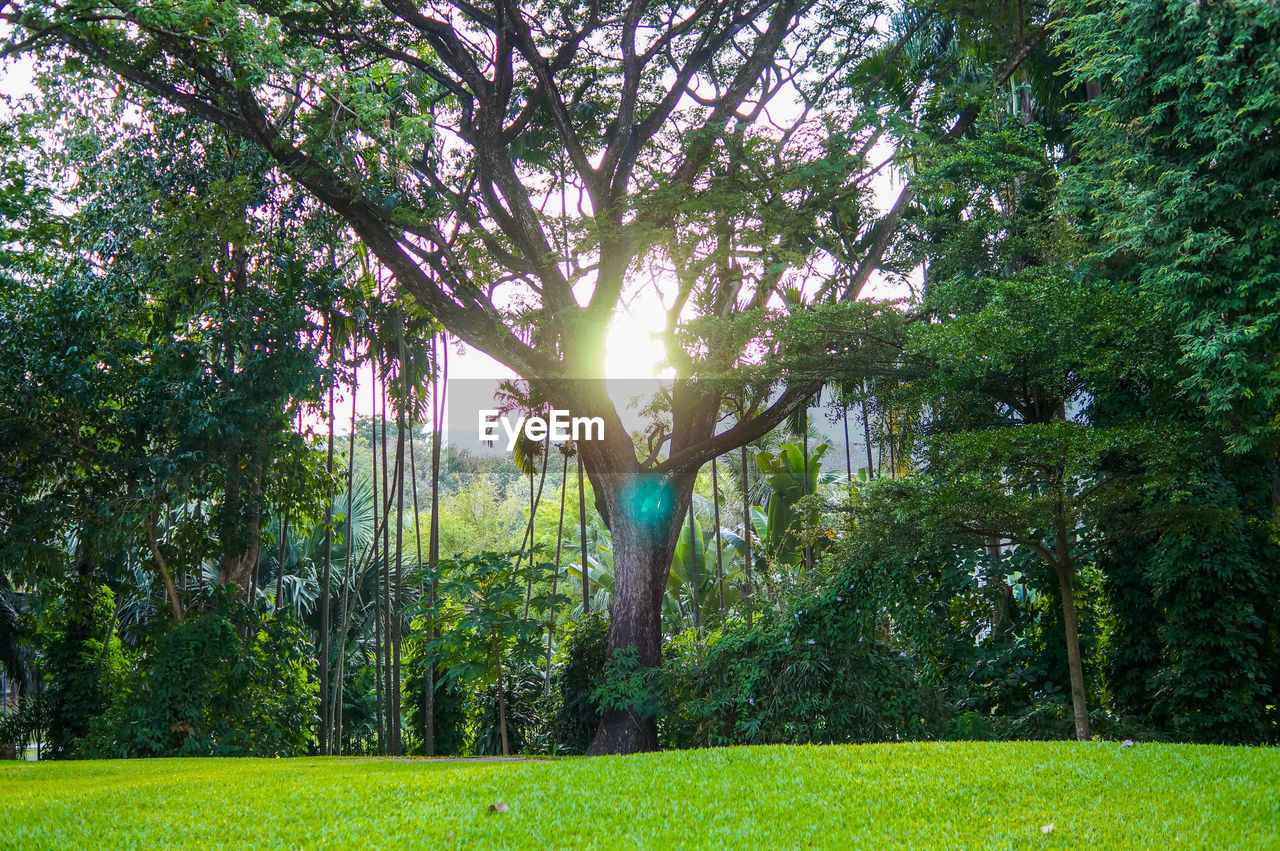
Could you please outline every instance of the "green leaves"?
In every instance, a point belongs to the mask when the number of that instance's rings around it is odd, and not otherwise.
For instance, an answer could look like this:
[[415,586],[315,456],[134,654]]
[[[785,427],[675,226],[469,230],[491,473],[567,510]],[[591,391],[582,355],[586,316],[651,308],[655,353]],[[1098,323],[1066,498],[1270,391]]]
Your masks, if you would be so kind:
[[1082,163],[1073,170],[1073,200],[1098,242],[1098,258],[1115,278],[1157,298],[1176,328],[1181,390],[1236,453],[1274,445],[1280,404],[1280,319],[1280,152],[1273,133],[1280,120],[1280,9],[1266,0],[1233,0],[1209,4],[1138,1],[1124,3],[1124,15],[1116,15],[1110,5],[1081,0],[1064,3],[1064,54],[1077,78],[1101,82],[1101,95],[1089,102],[1076,128]]
[[758,452],[755,456],[756,465],[767,478],[769,490],[766,512],[767,522],[764,543],[770,555],[784,565],[793,566],[799,562],[809,537],[810,527],[818,518],[812,506],[802,505],[803,497],[817,495],[821,460],[830,447],[824,443],[815,447],[806,460],[799,445],[792,443],[783,443],[778,453]]
[[477,555],[443,560],[438,570],[439,592],[435,611],[424,609],[425,624],[442,631],[440,637],[430,643],[429,649],[448,670],[451,681],[497,684],[504,671],[538,662],[543,651],[542,639],[545,614],[554,606],[564,608],[571,601],[562,594],[551,595],[542,585],[555,567],[547,562],[531,563],[512,553],[484,552]]

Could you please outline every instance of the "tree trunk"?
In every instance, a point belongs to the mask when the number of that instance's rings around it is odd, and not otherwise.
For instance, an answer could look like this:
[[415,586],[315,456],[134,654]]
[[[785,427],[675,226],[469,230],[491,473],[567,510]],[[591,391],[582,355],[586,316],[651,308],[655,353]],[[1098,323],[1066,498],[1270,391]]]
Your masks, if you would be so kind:
[[746,603],[747,622],[750,627],[753,622],[753,613],[752,609],[754,593],[752,571],[752,524],[747,455],[748,447],[744,445],[741,449],[741,469],[743,512],[744,567],[746,587],[744,596]]
[[251,460],[246,466],[252,468],[252,476],[246,476],[239,451],[230,451],[226,459],[227,481],[221,512],[224,518],[220,528],[223,547],[223,556],[219,579],[220,584],[238,586],[249,598],[254,572],[258,563],[261,514],[259,499],[261,492],[261,463]]
[[501,658],[499,658],[497,665],[498,674],[497,679],[497,685],[499,708],[499,720],[501,744],[501,751],[503,756],[508,756],[510,752],[508,738],[505,687]]
[[582,599],[582,607],[584,615],[590,611],[589,572],[587,550],[586,520],[585,494],[581,451],[577,457],[580,540]]
[[713,457],[711,462],[713,494],[713,518],[716,547],[716,577],[720,606],[720,615],[722,622],[726,615],[726,604],[725,599],[722,544],[718,483],[717,459]]
[[394,501],[388,451],[387,386],[387,374],[384,368],[381,382],[380,449],[384,506],[383,537],[382,546],[383,560],[380,581],[382,600],[382,671],[384,676],[383,711],[385,730],[384,755],[394,755],[395,728],[391,682],[391,658],[392,582],[391,513],[394,509]]
[[[318,739],[322,756],[330,753],[329,723],[330,665],[329,641],[331,626],[331,589],[333,496],[331,492],[326,504],[321,591],[320,636],[320,681],[321,709]],[[326,470],[328,478],[332,479],[334,460],[334,383],[337,377],[331,377],[328,389],[328,425]]]
[[848,423],[848,406],[842,398],[842,420],[845,446],[846,468],[847,478],[850,495],[852,495],[853,489],[853,484],[851,456],[851,450]]
[[[358,385],[358,373],[353,369],[352,390],[352,409],[348,442],[348,458],[345,518],[345,556],[343,564],[344,581],[339,615],[338,656],[334,682],[329,697],[328,718],[333,742],[332,752],[341,754],[343,747],[342,728],[343,724],[344,684],[346,642],[350,613],[350,592],[352,580],[353,534],[352,512],[355,456],[355,441],[357,425],[356,404]],[[358,362],[358,342],[353,347],[353,361]]]
[[[998,584],[996,590],[998,595],[992,605],[991,638],[994,642],[1004,641],[1012,625],[1014,603],[1012,591],[1001,568],[995,571],[994,578]],[[1000,538],[990,537],[985,542],[986,551],[993,564],[999,566],[1003,559]]]
[[175,622],[182,622],[184,615],[182,605],[166,559],[160,549],[157,539],[157,512],[153,511],[147,514],[144,519],[144,527],[148,543],[162,578]]
[[566,502],[568,481],[567,472],[569,455],[563,454],[563,463],[560,506],[557,533],[556,553],[554,565],[553,578],[546,644],[546,667],[544,681],[544,693],[549,696],[552,658],[552,641],[556,618],[555,599],[558,592],[558,581],[562,551]]
[[696,634],[700,629],[701,621],[700,576],[697,568],[696,555],[696,533],[694,512],[691,500],[688,515],[689,563],[688,568],[691,597],[692,619],[694,629]]
[[[661,626],[662,602],[674,550],[691,499],[693,476],[681,476],[674,484],[673,505],[658,517],[640,517],[621,497],[642,475],[631,475],[603,489],[610,515],[614,560],[614,585],[611,609],[609,657],[615,659],[618,653],[633,648],[640,669],[655,669],[660,662],[662,633]],[[655,750],[657,746],[657,726],[655,718],[642,715],[631,708],[606,708],[588,755],[623,754]]]
[[283,578],[287,553],[288,532],[290,519],[288,507],[282,506],[280,520],[278,524],[279,542],[275,597],[273,603],[273,611],[279,612],[282,606],[283,588]]
[[[414,433],[418,424],[414,422],[408,430],[408,452],[411,487],[413,521],[415,537],[416,561],[416,572],[420,574],[423,567],[423,559],[418,492],[416,480],[416,469]],[[419,602],[427,595],[422,594],[423,589],[419,585]],[[429,717],[424,715],[424,720],[429,720]]]
[[[802,460],[803,474],[801,494],[802,498],[809,495],[809,423],[808,412],[809,400],[804,401],[802,445]],[[803,561],[806,574],[813,569],[813,550],[806,531],[805,538],[805,545],[803,551]]]
[[[378,427],[377,407],[378,397],[377,367],[375,362],[371,386],[373,406],[370,419],[371,439],[371,451],[373,466],[371,475],[374,517],[371,545],[371,564],[375,577],[373,596],[375,684],[375,726],[378,753],[385,755],[383,688],[382,672],[381,609],[381,568],[379,562],[380,545],[379,508]],[[385,520],[385,509],[381,515]]]
[[[527,581],[523,616],[527,620],[531,603],[533,575],[533,570],[535,563],[535,523],[536,513],[545,484],[549,458],[550,440],[550,432],[543,440],[543,448],[541,470],[539,476],[536,494],[533,489],[533,471],[530,472],[530,516],[527,529],[530,575]],[[517,567],[520,562],[517,558]]]
[[864,381],[863,388],[863,397],[860,403],[860,411],[864,435],[865,448],[867,468],[867,475],[868,479],[873,479],[875,474],[873,462],[873,453],[867,406],[868,399],[866,386]]
[[[440,349],[440,379],[433,375],[432,382],[432,405],[433,427],[431,458],[431,512],[429,526],[428,564],[431,575],[429,594],[430,611],[434,612],[438,591],[438,582],[436,575],[439,559],[439,492],[441,457],[441,434],[444,422],[443,404],[447,390],[448,362],[448,343],[445,337]],[[424,750],[428,756],[435,756],[435,713],[434,698],[436,667],[433,659],[427,666],[425,677],[425,737]],[[440,637],[433,615],[430,628],[430,637],[434,640]],[[436,364],[437,343],[434,335],[431,343],[432,365]]]
[[[1090,739],[1090,732],[1082,661],[1080,652],[1077,615],[1074,597],[1074,563],[1071,552],[1071,542],[1075,513],[1068,499],[1065,484],[1065,471],[1059,468],[1053,478],[1050,491],[1054,501],[1053,523],[1054,535],[1054,567],[1060,589],[1073,709],[1077,740],[1082,741]],[[1060,403],[1054,415],[1057,420],[1066,420],[1065,404]]]
[[390,682],[392,730],[392,753],[397,756],[403,753],[401,713],[401,650],[402,632],[403,534],[405,435],[403,411],[398,404],[396,412],[397,440],[395,465],[396,501],[396,521],[394,574],[389,594],[391,602],[390,613],[391,635],[391,675]]
[[1065,636],[1071,687],[1072,702],[1077,740],[1084,741],[1090,738],[1089,722],[1082,663],[1080,652],[1076,608],[1074,600],[1073,577],[1073,566],[1069,560],[1065,565],[1055,565],[1061,595]]

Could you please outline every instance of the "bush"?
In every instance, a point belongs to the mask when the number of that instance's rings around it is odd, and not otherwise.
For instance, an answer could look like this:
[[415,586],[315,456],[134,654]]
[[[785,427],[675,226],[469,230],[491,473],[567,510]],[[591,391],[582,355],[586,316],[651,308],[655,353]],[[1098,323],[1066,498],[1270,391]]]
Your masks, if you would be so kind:
[[[434,717],[434,756],[461,755],[467,751],[467,695],[459,683],[449,680],[446,670],[437,670],[435,675],[433,711]],[[409,726],[416,740],[418,753],[425,755],[425,677],[427,653],[415,652],[407,665],[406,698],[409,704],[408,711]]]
[[956,718],[955,729],[952,739],[964,741],[989,741],[997,738],[991,718],[974,711],[969,711],[963,713]]
[[[539,668],[524,666],[507,672],[502,681],[505,693],[508,744],[510,754],[543,752],[548,749],[544,732],[546,726],[543,711],[545,704],[545,681]],[[502,755],[502,747],[498,693],[498,684],[487,684],[476,696],[476,719],[472,752],[477,755]]]
[[584,754],[596,733],[602,713],[594,694],[604,683],[608,646],[609,621],[601,612],[585,614],[569,627],[562,648],[565,660],[553,671],[552,690],[555,703],[550,720],[550,737],[557,750],[571,754]]
[[[47,723],[48,746],[41,754],[53,758],[71,758],[79,756],[78,743],[88,732],[95,718],[105,711],[111,699],[121,688],[125,666],[119,640],[115,635],[115,605],[112,590],[86,576],[72,578],[63,587],[46,626],[47,635],[43,674],[51,681],[42,698],[44,706],[38,708]],[[29,734],[35,730],[33,719],[28,721]]]
[[18,709],[0,719],[0,759],[22,759],[27,745],[46,740],[50,721],[50,709],[46,691],[22,695]]
[[106,757],[210,756],[286,756],[306,754],[312,737],[318,703],[312,673],[311,647],[299,626],[289,617],[268,617],[221,590],[204,613],[179,622],[161,622],[146,642],[139,666],[108,711],[97,718],[82,750],[87,755]]
[[[957,739],[975,739],[982,738],[1021,741],[1074,741],[1076,734],[1073,713],[1067,696],[1040,702],[1019,714],[1007,716],[984,716],[978,713],[967,713],[957,720]],[[1129,739],[1136,741],[1167,741],[1166,737],[1158,730],[1136,717],[1112,714],[1104,709],[1096,709],[1089,714],[1090,731],[1095,739],[1118,741]],[[964,730],[979,731],[988,730],[988,736],[963,735]]]
[[734,744],[864,742],[938,737],[954,728],[950,711],[939,689],[919,675],[907,653],[873,636],[871,613],[851,597],[829,590],[808,599],[783,616],[767,617],[751,628],[737,622],[707,636],[705,646],[687,632],[672,641],[662,677],[665,711],[660,728],[665,743],[676,748]]

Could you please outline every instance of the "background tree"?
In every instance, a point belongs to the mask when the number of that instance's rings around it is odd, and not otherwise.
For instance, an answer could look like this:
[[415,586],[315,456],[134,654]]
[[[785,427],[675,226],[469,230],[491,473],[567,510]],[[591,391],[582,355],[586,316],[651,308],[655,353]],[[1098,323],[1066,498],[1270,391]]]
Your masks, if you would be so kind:
[[[638,273],[665,257],[686,268],[673,292],[667,332],[673,341],[687,314],[725,317],[767,310],[781,287],[810,278],[820,256],[836,265],[822,296],[828,302],[855,299],[885,251],[903,205],[878,224],[865,212],[874,143],[899,112],[927,94],[927,69],[894,67],[901,52],[876,34],[878,4],[714,3],[692,9],[635,2],[613,11],[569,4],[417,7],[396,1],[354,14],[322,7],[173,6],[161,11],[60,5],[36,0],[5,14],[17,26],[11,46],[59,44],[97,71],[139,87],[252,143],[346,222],[408,292],[455,334],[544,388],[556,405],[606,420],[606,441],[582,447],[582,459],[613,537],[617,564],[611,646],[637,648],[642,666],[659,662],[661,595],[695,475],[702,463],[767,431],[817,388],[807,378],[741,407],[737,423],[716,434],[723,394],[700,383],[677,384],[669,428],[648,455],[638,455],[600,381],[600,369],[608,327]],[[724,371],[749,353],[775,347],[758,334],[703,350],[676,367],[680,379]],[[654,748],[656,728],[607,713],[594,752]],[[1003,82],[1045,31],[1035,24],[1016,40],[994,76]],[[549,227],[546,209],[556,187],[581,201],[558,227]],[[854,95],[834,84],[866,60],[874,68]],[[962,126],[976,113],[943,109],[926,119]],[[814,228],[842,221],[838,241],[814,239]],[[795,104],[795,119],[783,121],[782,100]],[[707,207],[731,211],[707,222]],[[261,23],[244,31],[246,15]]]
[[1181,423],[1191,436],[1179,486],[1128,505],[1113,521],[1124,528],[1139,514],[1164,516],[1163,527],[1117,546],[1105,560],[1117,618],[1110,656],[1112,688],[1131,708],[1180,736],[1209,741],[1255,741],[1273,727],[1273,696],[1280,685],[1280,660],[1274,629],[1277,574],[1275,554],[1277,507],[1280,503],[1276,434],[1278,334],[1280,166],[1272,136],[1280,113],[1275,87],[1280,19],[1272,3],[1232,2],[1210,5],[1128,2],[1121,16],[1097,3],[1063,2],[1063,58],[1075,80],[1088,84],[1092,95],[1071,128],[1080,162],[1070,173],[1069,198],[1093,249],[1093,272],[1122,290],[1143,294],[1170,329],[1143,394],[1121,384],[1100,393],[1094,408],[1111,423],[1131,418]]

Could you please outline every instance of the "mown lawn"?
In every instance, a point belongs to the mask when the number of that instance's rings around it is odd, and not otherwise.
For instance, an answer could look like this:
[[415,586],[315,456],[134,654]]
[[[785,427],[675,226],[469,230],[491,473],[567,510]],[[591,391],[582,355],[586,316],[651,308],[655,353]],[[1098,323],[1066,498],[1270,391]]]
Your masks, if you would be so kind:
[[257,760],[222,759],[0,764],[0,846],[25,848],[196,845],[306,846],[497,847],[718,848],[1039,847],[1280,847],[1280,749],[1098,743],[932,743],[851,746],[731,748],[610,758],[517,762],[327,759]]

